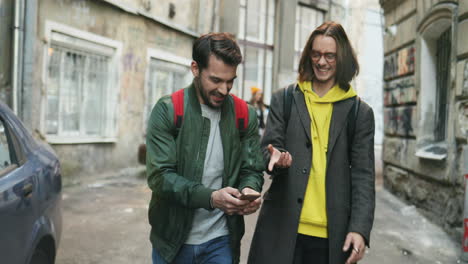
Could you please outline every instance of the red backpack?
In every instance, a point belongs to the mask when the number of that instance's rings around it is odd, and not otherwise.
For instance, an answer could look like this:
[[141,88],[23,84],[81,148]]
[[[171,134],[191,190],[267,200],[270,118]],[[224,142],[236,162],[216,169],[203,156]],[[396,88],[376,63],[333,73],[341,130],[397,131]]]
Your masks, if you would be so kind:
[[[243,132],[247,130],[249,120],[248,119],[248,108],[247,103],[243,100],[234,95],[230,94],[230,95],[234,100],[235,113],[236,121],[236,128]],[[184,89],[180,89],[171,95],[174,108],[174,126],[178,129],[182,126],[184,111]]]

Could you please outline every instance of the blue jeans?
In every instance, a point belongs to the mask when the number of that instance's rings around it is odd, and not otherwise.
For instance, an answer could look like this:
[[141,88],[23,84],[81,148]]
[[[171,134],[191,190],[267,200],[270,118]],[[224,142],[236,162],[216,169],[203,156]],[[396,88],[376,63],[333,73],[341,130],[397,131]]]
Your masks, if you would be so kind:
[[[179,251],[172,263],[173,264],[232,264],[232,256],[230,244],[229,240],[229,236],[222,236],[217,238],[216,238],[199,245],[192,245],[184,244]],[[161,256],[157,251],[157,250],[153,248],[152,253],[152,258],[153,264],[168,264]]]

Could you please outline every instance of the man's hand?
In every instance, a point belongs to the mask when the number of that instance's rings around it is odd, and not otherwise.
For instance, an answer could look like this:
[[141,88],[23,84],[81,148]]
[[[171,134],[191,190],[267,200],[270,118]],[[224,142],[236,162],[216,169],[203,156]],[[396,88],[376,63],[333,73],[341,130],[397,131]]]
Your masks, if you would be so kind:
[[[246,205],[245,206],[239,214],[244,215],[248,215],[253,213],[257,211],[259,208],[261,204],[261,199],[262,201],[261,195],[260,197],[250,202]],[[247,188],[247,187],[242,190],[242,194],[256,194],[260,195],[261,194],[251,188]]]
[[270,144],[269,144],[267,148],[270,153],[270,159],[268,167],[268,171],[272,171],[274,167],[283,168],[288,168],[290,167],[292,162],[292,158],[289,152],[281,152]]
[[357,262],[363,258],[364,257],[365,249],[365,245],[364,238],[358,233],[354,232],[350,232],[347,236],[343,247],[343,251],[345,252],[351,249],[352,251],[349,258],[347,259],[346,264],[352,264]]
[[241,194],[237,189],[230,187],[226,187],[215,191],[211,194],[212,204],[213,208],[218,208],[224,212],[229,215],[237,214],[241,214],[243,209],[250,203],[246,200],[239,200],[238,198]]

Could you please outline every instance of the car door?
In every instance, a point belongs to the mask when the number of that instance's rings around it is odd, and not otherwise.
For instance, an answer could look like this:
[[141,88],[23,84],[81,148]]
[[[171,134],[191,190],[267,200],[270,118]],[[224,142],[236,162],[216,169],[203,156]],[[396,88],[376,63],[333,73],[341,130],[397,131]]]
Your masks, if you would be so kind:
[[15,130],[13,130],[14,127],[10,125],[5,117],[0,115],[0,263],[22,264],[25,263],[28,253],[26,252],[30,247],[32,243],[30,240],[36,213],[34,207],[33,192],[35,181],[33,175],[24,171],[23,168],[26,161],[24,151]]

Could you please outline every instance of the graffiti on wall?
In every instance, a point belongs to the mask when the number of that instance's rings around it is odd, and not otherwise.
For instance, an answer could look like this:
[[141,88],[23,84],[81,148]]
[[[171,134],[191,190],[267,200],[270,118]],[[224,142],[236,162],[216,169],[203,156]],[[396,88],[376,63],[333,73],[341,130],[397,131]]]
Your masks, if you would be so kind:
[[464,90],[467,94],[468,92],[468,60],[466,60],[465,63],[463,79],[464,80],[463,83],[463,92]]
[[412,103],[416,103],[417,99],[417,91],[414,84],[414,76],[404,77],[405,78],[389,81],[385,83],[384,92],[384,106],[398,105]]
[[405,75],[414,73],[415,67],[415,48],[413,44],[411,46],[401,49],[398,51],[393,53],[386,56],[384,60],[384,80],[388,80]]
[[125,53],[122,59],[123,68],[124,72],[140,72],[138,71],[142,68],[140,66],[142,62],[140,58],[133,53],[133,50],[129,51],[130,52]]
[[404,136],[415,136],[416,116],[416,106],[401,106],[397,107],[385,108],[384,112],[385,134]]

